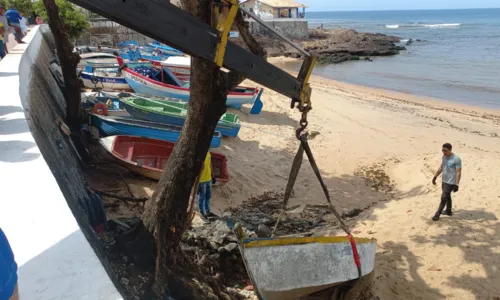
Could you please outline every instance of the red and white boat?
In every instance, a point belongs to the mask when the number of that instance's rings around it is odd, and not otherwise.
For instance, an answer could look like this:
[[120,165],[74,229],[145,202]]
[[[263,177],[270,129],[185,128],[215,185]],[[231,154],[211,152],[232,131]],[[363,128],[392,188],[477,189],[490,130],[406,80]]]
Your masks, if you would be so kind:
[[[111,136],[100,139],[100,143],[104,148],[108,152],[116,159],[119,164],[127,168],[133,172],[154,180],[159,180],[164,170],[164,168],[171,154],[175,144],[171,142],[143,137],[120,135],[115,136]],[[229,178],[227,164],[227,160],[225,155],[213,152],[211,152],[212,172],[216,179],[216,185],[222,185],[228,182]]]

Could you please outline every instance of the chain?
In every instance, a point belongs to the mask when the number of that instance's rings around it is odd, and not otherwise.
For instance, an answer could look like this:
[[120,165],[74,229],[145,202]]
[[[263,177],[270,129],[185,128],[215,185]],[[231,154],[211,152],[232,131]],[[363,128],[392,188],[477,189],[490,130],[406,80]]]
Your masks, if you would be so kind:
[[298,108],[301,113],[302,111],[302,115],[299,124],[301,125],[300,126],[296,131],[296,135],[297,139],[301,140],[301,137],[306,129],[308,125],[307,115],[311,108],[310,106],[306,104],[307,105],[299,105]]

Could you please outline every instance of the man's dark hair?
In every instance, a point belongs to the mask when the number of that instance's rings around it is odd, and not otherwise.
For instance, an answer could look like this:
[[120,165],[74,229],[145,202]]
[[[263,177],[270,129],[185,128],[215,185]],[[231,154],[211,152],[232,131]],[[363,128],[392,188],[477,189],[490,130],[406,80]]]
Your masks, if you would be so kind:
[[447,149],[452,150],[452,145],[449,143],[444,143],[442,147]]

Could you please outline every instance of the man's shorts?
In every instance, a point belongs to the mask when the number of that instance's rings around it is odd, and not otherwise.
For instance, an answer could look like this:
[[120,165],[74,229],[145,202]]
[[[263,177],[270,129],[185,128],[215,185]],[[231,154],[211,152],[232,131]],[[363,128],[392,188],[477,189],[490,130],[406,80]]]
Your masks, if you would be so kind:
[[8,241],[5,235],[0,228],[0,299],[2,300],[11,298],[14,292],[18,280],[17,273],[17,265],[14,259],[14,256]]

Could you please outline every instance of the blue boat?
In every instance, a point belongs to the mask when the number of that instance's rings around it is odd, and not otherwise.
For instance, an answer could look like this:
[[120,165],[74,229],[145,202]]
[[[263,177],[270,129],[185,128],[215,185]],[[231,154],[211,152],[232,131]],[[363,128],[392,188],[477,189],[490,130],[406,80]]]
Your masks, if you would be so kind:
[[[89,124],[97,128],[101,136],[123,135],[127,135],[145,137],[157,139],[176,143],[179,138],[182,127],[166,125],[123,117],[113,117],[91,114],[90,117]],[[222,134],[220,132],[216,131],[213,136],[210,147],[215,148],[220,147]]]
[[[121,67],[121,73],[131,88],[138,94],[149,96],[167,98],[176,98],[184,101],[188,101],[190,96],[190,83],[182,84],[168,68],[163,68],[163,71],[152,78],[147,77],[128,67],[122,59],[118,57],[118,61]],[[243,104],[252,104],[250,114],[259,114],[263,108],[263,104],[261,100],[263,89],[244,87],[238,87],[228,93],[226,105],[232,108],[241,109]]]
[[[120,100],[122,107],[124,107],[129,114],[135,118],[152,122],[179,126],[183,126],[186,119],[188,107],[188,103],[184,102],[178,102],[162,100],[154,100],[142,97],[132,97],[128,98],[121,98]],[[222,116],[217,125],[216,131],[219,131],[224,136],[236,137],[238,134],[241,127],[238,115],[227,113]]]
[[119,56],[130,61],[136,61],[140,59],[159,62],[166,60],[169,57],[183,55],[172,51],[166,51],[154,49],[148,46],[138,48],[134,49],[123,49],[119,51]]
[[120,42],[116,45],[120,48],[122,48],[126,47],[130,45],[138,46],[140,44],[135,40],[128,40]]
[[153,50],[158,49],[162,51],[164,54],[168,54],[172,56],[172,55],[179,56],[183,55],[183,52],[172,47],[161,43],[157,41],[153,41],[155,42],[147,44],[143,47],[144,49]]

